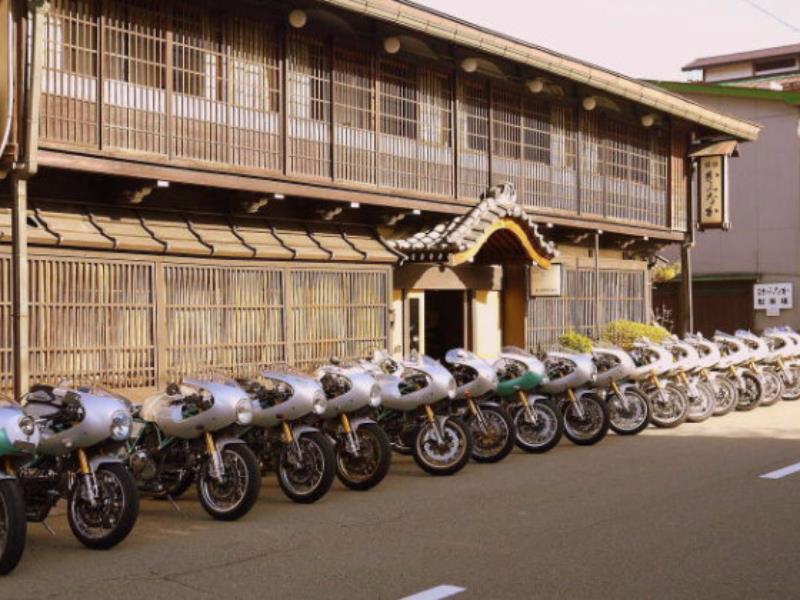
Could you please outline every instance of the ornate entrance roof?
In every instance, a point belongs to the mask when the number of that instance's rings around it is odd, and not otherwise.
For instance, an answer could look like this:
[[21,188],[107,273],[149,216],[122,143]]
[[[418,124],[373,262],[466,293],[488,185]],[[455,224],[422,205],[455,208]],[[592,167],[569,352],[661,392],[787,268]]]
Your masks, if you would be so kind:
[[524,257],[546,269],[557,253],[554,242],[547,241],[539,231],[537,225],[517,202],[516,192],[513,184],[506,183],[490,188],[482,197],[481,202],[468,213],[405,238],[386,240],[389,245],[402,254],[411,262],[444,262],[454,266],[473,260],[479,253],[491,262],[503,262]]

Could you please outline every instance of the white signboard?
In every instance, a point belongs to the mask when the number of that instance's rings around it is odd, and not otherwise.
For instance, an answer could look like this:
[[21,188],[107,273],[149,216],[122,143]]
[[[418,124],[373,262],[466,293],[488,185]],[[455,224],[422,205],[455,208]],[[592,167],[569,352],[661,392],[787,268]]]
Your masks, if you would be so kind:
[[764,284],[754,284],[754,308],[757,310],[766,310],[767,316],[779,316],[781,310],[793,309],[793,283],[764,283]]
[[530,270],[530,295],[533,297],[561,296],[562,292],[562,264],[554,264],[548,269],[533,267]]

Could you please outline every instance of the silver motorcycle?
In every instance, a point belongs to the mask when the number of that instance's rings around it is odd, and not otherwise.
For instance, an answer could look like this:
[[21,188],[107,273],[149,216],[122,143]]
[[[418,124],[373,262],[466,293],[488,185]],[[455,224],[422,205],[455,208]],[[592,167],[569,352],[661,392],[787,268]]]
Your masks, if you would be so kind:
[[335,441],[336,473],[339,480],[347,487],[354,490],[368,490],[379,484],[386,476],[390,467],[392,451],[388,436],[371,416],[371,411],[381,405],[381,389],[371,374],[360,366],[343,364],[333,357],[331,363],[318,369],[315,375],[327,397],[327,407],[319,419],[318,425]]
[[67,517],[72,532],[81,543],[92,549],[108,549],[122,542],[134,528],[139,512],[139,496],[134,479],[119,456],[130,433],[132,424],[131,406],[128,400],[98,386],[73,387],[65,382],[57,386],[35,385],[21,402],[25,414],[35,419],[40,431],[41,439],[32,461],[24,458],[15,462],[16,473],[23,490],[28,521],[43,523],[61,497],[67,500]]
[[196,483],[199,501],[206,512],[215,519],[227,521],[239,519],[250,511],[258,498],[261,480],[256,457],[242,440],[223,432],[233,424],[248,425],[254,420],[251,402],[235,381],[221,375],[207,377],[186,378],[179,384],[171,383],[164,392],[147,399],[135,413],[136,427],[128,446],[128,462],[141,491],[157,498],[176,499]]
[[780,375],[771,368],[773,353],[765,339],[747,330],[737,330],[734,335],[741,340],[748,346],[750,353],[746,366],[759,377],[763,390],[763,395],[759,406],[772,406],[781,400],[784,392],[783,380]]
[[713,387],[703,380],[697,371],[700,364],[700,355],[693,345],[681,340],[676,336],[671,336],[662,342],[663,346],[671,352],[674,360],[670,374],[677,384],[682,385],[689,401],[687,421],[695,423],[703,422],[713,415],[716,405],[715,393]]
[[444,363],[456,381],[456,395],[450,402],[451,414],[460,417],[468,427],[472,436],[472,457],[476,462],[489,463],[499,462],[512,451],[515,441],[515,426],[509,414],[497,400],[495,394],[498,383],[497,373],[494,367],[473,353],[462,348],[456,348],[446,352]]
[[15,461],[28,461],[40,442],[40,433],[33,418],[25,415],[20,407],[5,397],[0,396],[0,459],[2,463],[0,470],[0,575],[5,575],[13,571],[22,557],[26,543],[27,527],[26,512],[22,490],[16,478]]
[[674,428],[685,422],[688,417],[689,407],[689,399],[683,388],[668,379],[674,365],[674,358],[668,349],[645,338],[641,338],[633,343],[630,354],[637,368],[629,376],[631,380],[638,382],[639,387],[647,396],[650,402],[651,410],[651,423],[660,428]]
[[714,393],[714,407],[713,416],[723,416],[734,410],[738,400],[738,390],[735,384],[728,379],[717,367],[722,359],[719,347],[713,341],[706,338],[700,333],[686,334],[684,341],[694,347],[698,354],[697,366],[696,371],[699,375],[701,381],[706,383]]
[[255,452],[261,464],[262,472],[273,469],[283,493],[294,502],[306,504],[315,502],[328,492],[334,480],[336,459],[333,442],[312,421],[326,413],[328,404],[323,388],[315,378],[292,371],[288,366],[281,370],[263,370],[258,379],[241,379],[237,381],[251,398],[254,415],[251,427],[237,428],[237,432]]
[[795,360],[800,349],[797,345],[793,336],[780,328],[770,328],[764,331],[764,337],[771,351],[768,361],[771,365],[771,370],[776,371],[782,380],[783,386],[782,400],[790,401],[800,399],[800,365],[796,364]]
[[747,344],[737,337],[718,331],[714,335],[713,340],[720,348],[722,358],[717,367],[722,370],[732,383],[736,385],[738,393],[736,411],[749,411],[755,409],[760,403],[763,397],[763,388],[761,380],[758,375],[746,366],[750,359],[751,351]]
[[472,440],[468,427],[460,418],[447,414],[437,413],[434,409],[441,401],[455,397],[456,383],[449,371],[439,363],[428,357],[413,357],[399,362],[385,352],[376,352],[370,361],[362,361],[362,365],[371,370],[381,388],[382,405],[375,412],[377,421],[386,432],[395,451],[402,454],[412,454],[419,467],[431,475],[451,475],[461,470],[468,462],[472,453]]
[[605,398],[609,414],[610,428],[619,435],[634,435],[644,430],[650,424],[651,409],[648,397],[630,377],[637,369],[630,355],[621,348],[596,342],[592,350],[592,357],[597,370],[596,378],[593,385]]

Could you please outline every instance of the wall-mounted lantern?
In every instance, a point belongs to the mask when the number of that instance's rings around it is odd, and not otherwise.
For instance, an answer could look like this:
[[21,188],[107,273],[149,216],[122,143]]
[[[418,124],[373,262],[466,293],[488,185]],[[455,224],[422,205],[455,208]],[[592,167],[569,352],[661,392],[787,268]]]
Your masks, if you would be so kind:
[[308,18],[307,13],[300,9],[293,9],[289,14],[288,19],[289,23],[293,28],[297,29],[301,29],[307,24]]
[[391,36],[384,39],[383,45],[385,52],[391,55],[397,54],[401,48],[401,42],[399,38],[395,36]]
[[544,79],[540,78],[536,78],[527,81],[526,84],[527,88],[531,93],[535,94],[539,94],[544,90],[545,84]]
[[469,58],[465,58],[461,63],[461,67],[465,72],[470,73],[474,73],[478,68],[478,59],[471,57]]
[[583,98],[582,103],[583,108],[587,111],[593,111],[597,106],[597,99],[593,96],[587,96]]

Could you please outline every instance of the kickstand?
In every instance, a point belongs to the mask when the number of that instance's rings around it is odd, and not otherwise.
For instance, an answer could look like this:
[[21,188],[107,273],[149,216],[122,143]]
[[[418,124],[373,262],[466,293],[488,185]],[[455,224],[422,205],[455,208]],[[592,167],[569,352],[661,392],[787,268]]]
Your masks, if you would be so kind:
[[166,497],[172,505],[175,510],[183,517],[187,516],[185,514],[177,503],[171,495],[167,495]]
[[46,530],[48,531],[51,536],[55,537],[56,535],[55,531],[49,526],[47,522],[43,520],[41,523]]

